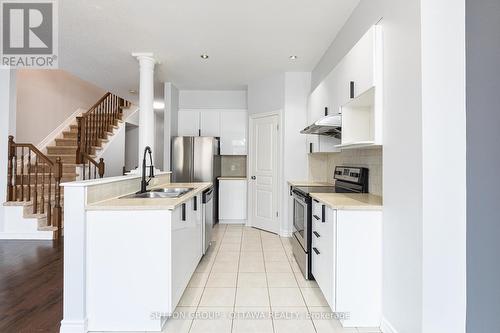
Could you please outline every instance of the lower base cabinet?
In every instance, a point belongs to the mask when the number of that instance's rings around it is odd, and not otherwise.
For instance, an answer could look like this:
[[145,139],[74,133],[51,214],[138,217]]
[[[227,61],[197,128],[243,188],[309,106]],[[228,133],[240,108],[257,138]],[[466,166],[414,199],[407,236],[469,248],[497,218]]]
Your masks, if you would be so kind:
[[221,179],[219,182],[219,223],[226,224],[241,224],[246,223],[247,217],[247,179]]
[[381,322],[382,248],[382,211],[375,211],[335,210],[315,200],[313,206],[314,215],[312,219],[312,272],[319,286],[333,311],[339,314],[340,320],[344,327],[379,327]]

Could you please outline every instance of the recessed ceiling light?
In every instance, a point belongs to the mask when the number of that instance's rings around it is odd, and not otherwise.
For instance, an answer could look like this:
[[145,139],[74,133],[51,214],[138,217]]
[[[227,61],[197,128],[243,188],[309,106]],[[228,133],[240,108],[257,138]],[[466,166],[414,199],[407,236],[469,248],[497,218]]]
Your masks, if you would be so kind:
[[297,60],[298,56],[294,55],[292,55],[288,57],[290,58],[288,59],[293,60]]
[[201,54],[200,57],[205,60],[209,58],[209,55],[207,54]]
[[133,89],[130,89],[129,92],[131,94],[137,94],[137,91]]

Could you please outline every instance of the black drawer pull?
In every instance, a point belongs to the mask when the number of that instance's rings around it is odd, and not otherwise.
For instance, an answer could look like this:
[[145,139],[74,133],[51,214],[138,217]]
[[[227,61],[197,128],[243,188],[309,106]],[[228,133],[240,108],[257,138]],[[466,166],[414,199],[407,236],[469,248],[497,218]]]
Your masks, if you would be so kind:
[[313,249],[317,256],[318,255],[320,254],[320,253],[318,249],[317,248],[313,248]]
[[194,211],[197,211],[197,196],[195,196],[193,197],[194,201],[193,206]]
[[322,222],[324,223],[326,221],[325,218],[326,212],[325,205],[322,205]]
[[313,215],[313,216],[316,220],[320,220],[320,217],[316,216],[318,215]]
[[318,238],[320,238],[320,234],[319,234],[315,231],[312,233]]
[[182,221],[186,221],[186,205],[187,204],[183,203],[181,209],[181,219]]
[[314,202],[319,203],[319,201],[315,199],[313,199]]

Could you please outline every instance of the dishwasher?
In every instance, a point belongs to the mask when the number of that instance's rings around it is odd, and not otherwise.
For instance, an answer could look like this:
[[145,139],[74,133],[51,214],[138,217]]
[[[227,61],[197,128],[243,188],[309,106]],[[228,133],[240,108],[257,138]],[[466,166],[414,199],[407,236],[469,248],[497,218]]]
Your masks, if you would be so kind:
[[202,197],[202,203],[203,229],[203,254],[206,253],[211,243],[212,232],[214,221],[214,202],[213,198],[214,194],[214,187],[212,186],[203,192]]

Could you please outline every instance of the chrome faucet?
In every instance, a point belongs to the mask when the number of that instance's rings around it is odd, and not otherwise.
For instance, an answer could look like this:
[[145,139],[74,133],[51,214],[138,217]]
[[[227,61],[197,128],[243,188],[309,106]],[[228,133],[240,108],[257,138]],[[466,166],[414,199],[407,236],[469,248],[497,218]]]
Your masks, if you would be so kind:
[[[150,147],[146,146],[144,150],[144,152],[142,164],[142,173],[141,188],[140,193],[145,193],[146,191],[147,186],[151,180],[154,176],[154,168],[152,158],[152,151]],[[149,178],[146,182],[146,154],[149,153],[150,160],[150,164],[149,169],[150,169],[149,174]]]

